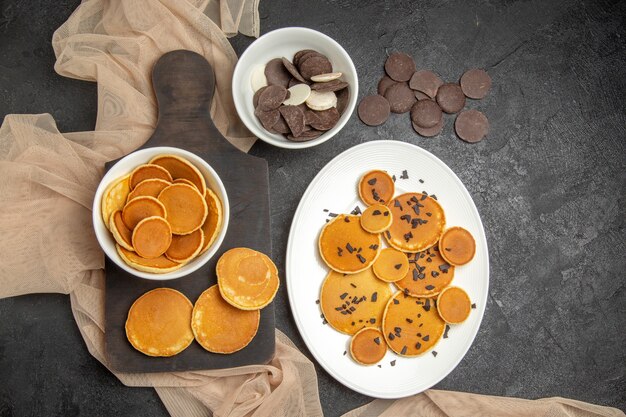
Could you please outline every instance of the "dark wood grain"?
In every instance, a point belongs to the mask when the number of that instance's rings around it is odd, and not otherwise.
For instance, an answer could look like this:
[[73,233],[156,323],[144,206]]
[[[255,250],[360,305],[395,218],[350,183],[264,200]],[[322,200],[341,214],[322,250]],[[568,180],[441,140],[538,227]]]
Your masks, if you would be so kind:
[[[216,283],[215,264],[223,252],[234,247],[248,247],[271,255],[268,170],[266,161],[246,154],[233,147],[214,126],[209,111],[214,91],[214,75],[211,67],[203,57],[190,51],[173,51],[162,56],[155,65],[153,72],[153,82],[159,106],[159,119],[154,133],[143,147],[170,146],[185,149],[203,158],[215,169],[225,186],[230,204],[230,220],[226,237],[214,257],[202,268],[180,279],[165,281],[152,281],[135,277],[118,267],[108,257],[105,262],[106,284],[106,353],[112,370],[124,372],[159,372],[226,368],[268,362],[273,355],[275,347],[275,324],[273,303],[261,311],[261,320],[258,333],[249,345],[241,351],[229,355],[211,354],[194,341],[184,352],[170,358],[155,358],[146,356],[134,349],[127,340],[124,327],[128,311],[134,300],[147,291],[160,287],[169,287],[182,291],[193,303],[206,288]],[[107,169],[116,162],[107,163]]]

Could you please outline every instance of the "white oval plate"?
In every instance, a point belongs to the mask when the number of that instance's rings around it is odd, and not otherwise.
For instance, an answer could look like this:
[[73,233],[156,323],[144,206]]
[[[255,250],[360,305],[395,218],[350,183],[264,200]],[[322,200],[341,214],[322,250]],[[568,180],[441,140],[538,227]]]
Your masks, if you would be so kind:
[[[478,331],[484,312],[488,296],[489,266],[487,242],[478,211],[469,193],[460,180],[448,166],[432,154],[416,146],[402,142],[385,140],[365,143],[351,148],[334,158],[318,173],[305,192],[295,213],[289,236],[286,258],[286,280],[291,309],[297,326],[309,350],[323,368],[342,384],[362,394],[379,398],[399,398],[415,394],[430,388],[449,374],[466,354]],[[448,226],[462,226],[471,232],[477,243],[476,256],[469,264],[456,268],[453,284],[466,290],[476,307],[464,323],[451,326],[446,339],[442,339],[434,348],[437,353],[436,357],[430,351],[419,357],[409,358],[400,357],[389,350],[379,366],[361,366],[352,360],[348,351],[350,337],[322,324],[321,311],[317,303],[321,285],[328,271],[318,252],[318,236],[330,213],[350,213],[357,205],[363,210],[365,205],[358,199],[357,182],[364,173],[374,169],[381,169],[396,177],[396,194],[412,191],[434,193],[445,211]],[[400,179],[403,170],[407,171],[409,179]],[[395,359],[395,366],[390,365]]]

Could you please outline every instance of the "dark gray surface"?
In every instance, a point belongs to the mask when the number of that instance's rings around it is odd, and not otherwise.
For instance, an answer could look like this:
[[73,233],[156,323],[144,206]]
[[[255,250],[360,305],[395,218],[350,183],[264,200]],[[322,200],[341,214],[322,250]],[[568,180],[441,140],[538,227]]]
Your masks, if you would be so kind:
[[[420,145],[445,161],[459,176],[473,196],[482,217],[490,244],[491,272],[490,300],[478,338],[462,362],[437,388],[530,398],[562,396],[626,409],[626,337],[624,331],[626,312],[626,137],[625,2],[567,1],[482,2],[471,5],[461,0],[419,2],[341,1],[297,2],[278,0],[260,2],[262,32],[290,25],[307,26],[327,33],[345,47],[355,62],[361,83],[360,96],[374,92],[387,51],[401,50],[415,56],[418,68],[431,68],[453,82],[467,67],[486,67],[493,79],[493,89],[487,99],[467,105],[485,112],[491,123],[491,132],[484,142],[472,146],[459,141],[452,132],[453,117],[446,117],[443,135],[432,139],[418,138],[411,129],[408,115],[394,116],[381,128],[367,128],[354,116],[338,137],[318,147],[302,151],[281,150],[259,142],[251,152],[268,160],[272,195],[272,241],[277,265],[284,272],[284,254],[291,219],[302,193],[317,171],[338,153],[358,143],[380,138],[408,141]],[[74,323],[66,295],[32,295],[0,300],[0,416],[45,415],[167,415],[153,389],[125,387],[88,354]],[[49,42],[52,33],[69,15],[78,2],[0,0],[0,114],[51,112],[62,131],[92,130],[95,120],[96,85],[62,78],[53,72],[54,57]],[[320,395],[326,416],[335,416],[371,400],[346,389],[318,368]],[[277,325],[306,353],[290,314],[284,285],[276,300]],[[232,41],[239,54],[252,41],[238,36]]]

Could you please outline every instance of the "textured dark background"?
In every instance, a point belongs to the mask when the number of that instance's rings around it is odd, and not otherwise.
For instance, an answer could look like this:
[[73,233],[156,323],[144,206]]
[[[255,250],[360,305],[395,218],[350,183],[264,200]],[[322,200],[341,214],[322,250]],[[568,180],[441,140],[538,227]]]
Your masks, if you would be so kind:
[[[626,33],[625,28],[626,2],[610,1],[444,1],[318,1],[262,0],[260,7],[262,33],[285,26],[306,26],[325,32],[345,47],[354,60],[361,83],[360,96],[374,92],[387,51],[401,50],[414,56],[418,67],[438,71],[445,80],[454,81],[470,67],[485,67],[493,79],[493,89],[486,99],[467,105],[484,111],[492,124],[488,139],[473,146],[459,141],[452,132],[453,117],[447,117],[443,135],[430,139],[419,138],[411,129],[408,115],[394,116],[380,128],[367,128],[354,116],[335,140],[305,151],[280,150],[259,142],[251,152],[269,160],[272,195],[273,256],[282,272],[290,222],[301,195],[316,173],[335,155],[357,143],[382,138],[412,142],[436,154],[453,169],[469,189],[482,216],[490,245],[491,283],[489,302],[480,332],[463,362],[436,388],[528,398],[562,396],[626,409],[626,229]],[[67,295],[32,295],[0,300],[0,417],[19,416],[167,415],[152,388],[126,388],[88,353],[75,325]],[[79,1],[0,0],[0,118],[9,113],[52,113],[61,131],[93,130],[96,116],[96,85],[63,78],[53,72],[54,57],[50,43],[52,33],[71,13]],[[347,389],[318,369],[321,401],[327,416],[336,416],[371,400]],[[276,299],[277,325],[306,353],[291,316],[284,285]],[[231,41],[240,54],[252,40],[240,36]]]

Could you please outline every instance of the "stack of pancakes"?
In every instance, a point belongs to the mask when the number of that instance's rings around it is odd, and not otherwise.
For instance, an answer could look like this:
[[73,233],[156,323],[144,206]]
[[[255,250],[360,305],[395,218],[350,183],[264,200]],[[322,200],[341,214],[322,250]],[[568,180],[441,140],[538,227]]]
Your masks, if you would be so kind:
[[[321,287],[320,304],[324,318],[334,329],[352,336],[350,349],[353,359],[360,364],[369,365],[375,364],[385,356],[388,347],[397,354],[403,356],[416,356],[431,350],[444,334],[446,324],[462,323],[470,314],[470,300],[466,293],[458,287],[449,287],[456,267],[470,262],[475,252],[475,243],[471,234],[463,228],[455,227],[446,230],[445,212],[433,194],[410,192],[395,196],[395,179],[384,171],[374,170],[363,174],[358,185],[358,195],[368,207],[361,215],[337,214],[321,231],[318,244],[321,257],[330,269]],[[388,247],[382,248],[382,234]],[[395,295],[389,283],[397,288]]]
[[137,167],[129,174],[114,181],[104,192],[101,204],[102,218],[115,240],[118,254],[130,266],[141,271],[160,274],[174,271],[208,250],[217,237],[222,227],[222,203],[219,198],[206,184],[205,179],[198,169],[186,159],[173,155],[158,155],[147,163]]

